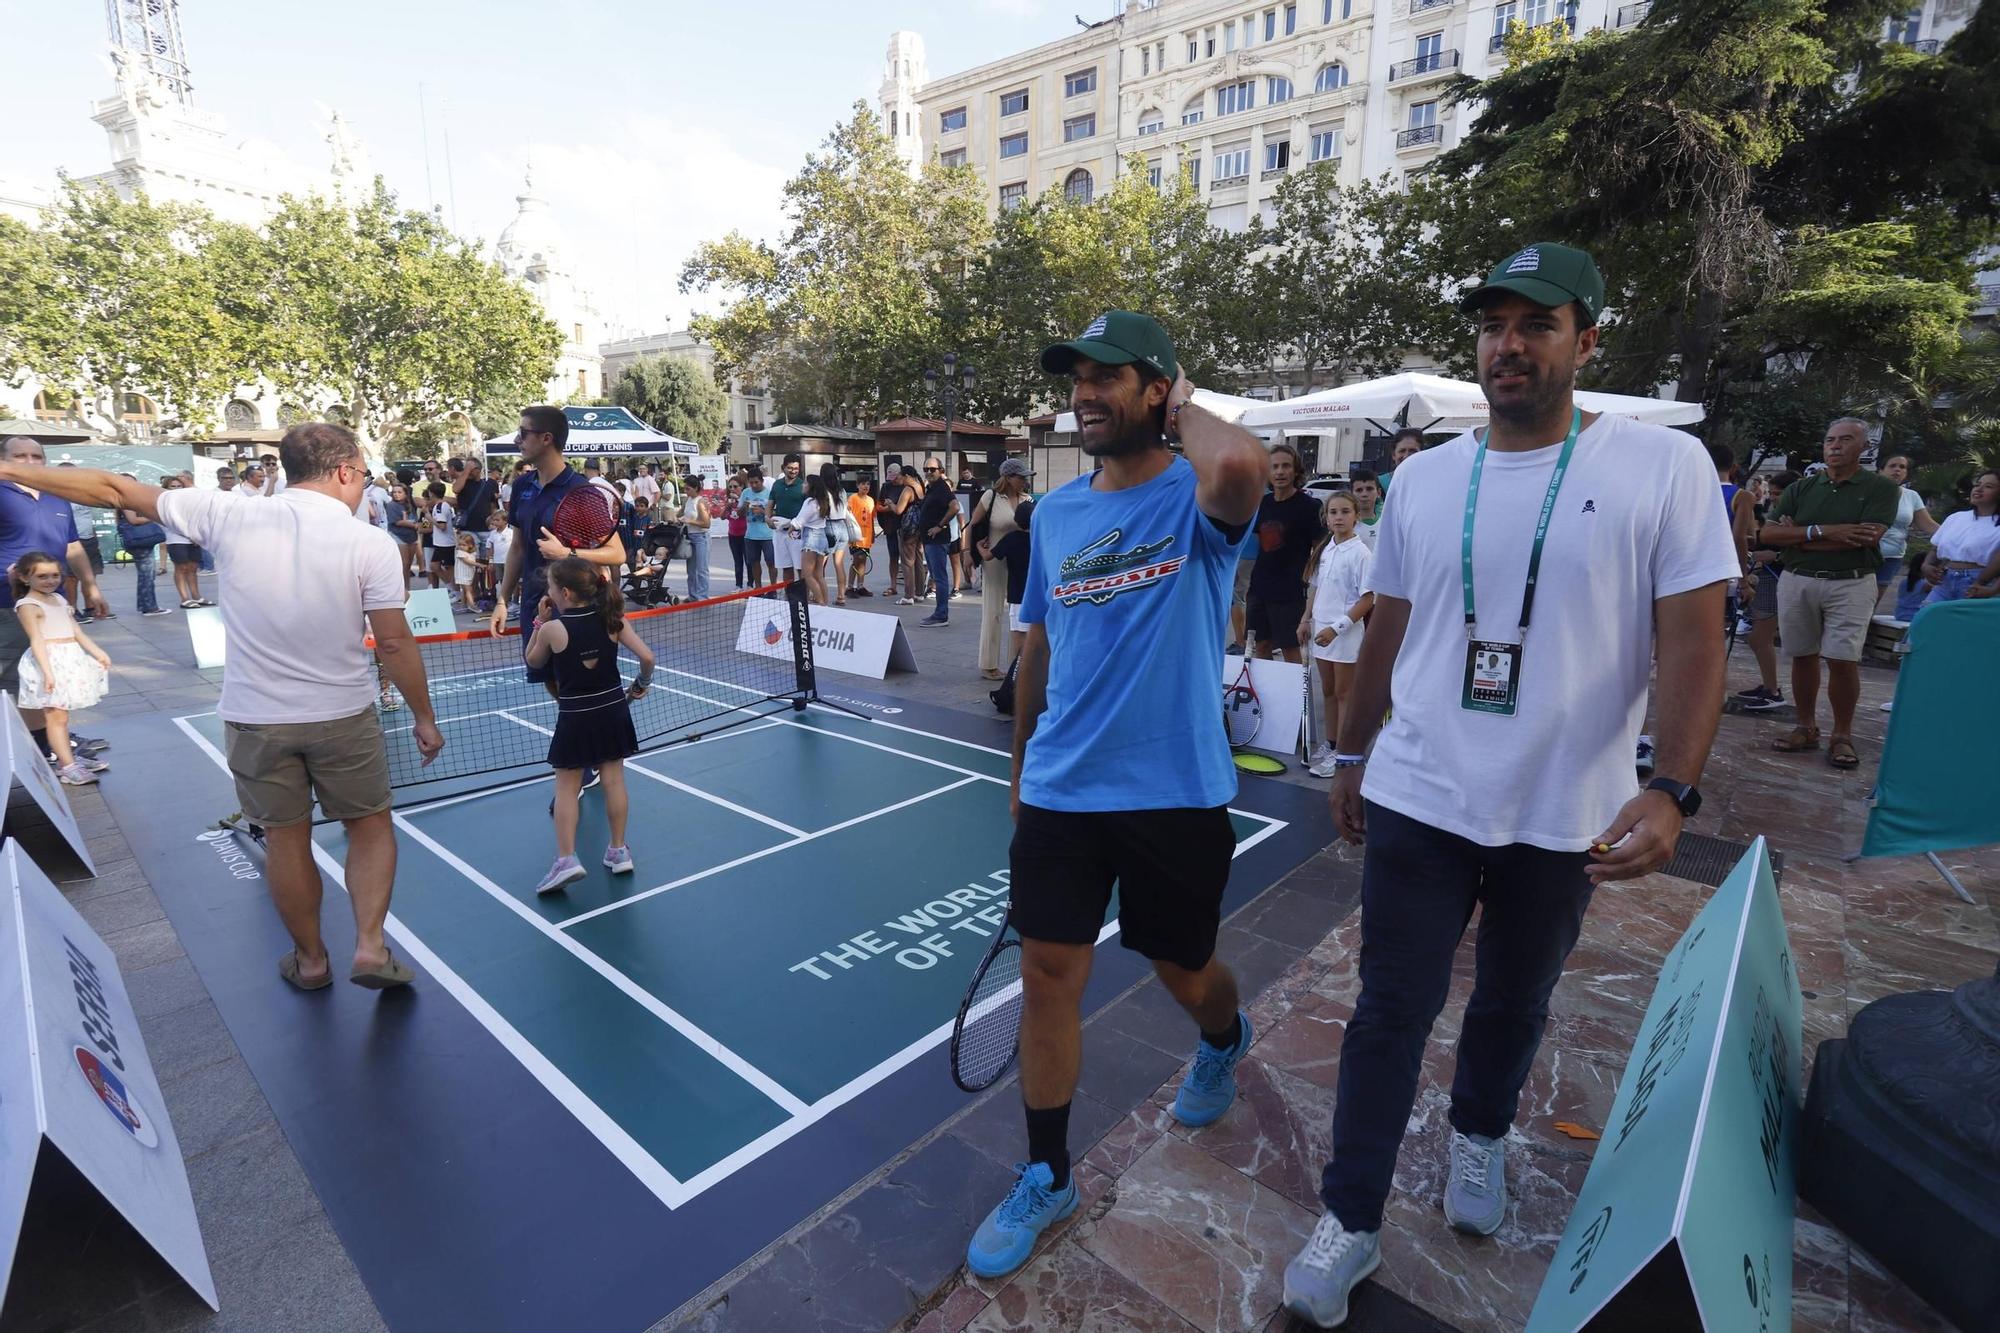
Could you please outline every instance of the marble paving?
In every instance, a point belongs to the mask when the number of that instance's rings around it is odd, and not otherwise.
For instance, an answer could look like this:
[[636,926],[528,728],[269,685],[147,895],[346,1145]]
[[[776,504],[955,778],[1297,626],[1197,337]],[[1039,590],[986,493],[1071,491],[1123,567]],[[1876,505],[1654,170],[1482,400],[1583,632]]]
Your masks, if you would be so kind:
[[[1086,1197],[1076,1216],[1050,1234],[1026,1269],[1001,1284],[954,1277],[901,1326],[924,1333],[970,1330],[1251,1330],[1289,1327],[1277,1308],[1281,1267],[1313,1224],[1320,1167],[1326,1155],[1341,1041],[1355,998],[1359,916],[1351,913],[1318,940],[1289,940],[1300,952],[1251,1004],[1260,1036],[1240,1071],[1241,1101],[1216,1125],[1188,1132],[1167,1114],[1180,1069],[1082,1151],[1076,1168]],[[1451,998],[1433,1033],[1385,1227],[1383,1267],[1357,1295],[1349,1328],[1511,1330],[1523,1327],[1596,1146],[1556,1126],[1602,1127],[1662,960],[1712,889],[1658,875],[1600,891],[1552,1007],[1550,1025],[1508,1140],[1509,1215],[1497,1237],[1473,1240],[1449,1230],[1441,1211],[1449,1090],[1460,1014],[1472,982],[1471,933],[1459,951]],[[1992,970],[2000,947],[2000,850],[1945,857],[1982,904],[1962,905],[1920,857],[1844,865],[1839,857],[1860,843],[1869,778],[1878,759],[1894,672],[1868,666],[1857,733],[1864,767],[1841,774],[1821,754],[1780,755],[1767,748],[1793,721],[1733,713],[1725,717],[1703,785],[1709,803],[1693,830],[1744,842],[1761,833],[1788,856],[1781,894],[1805,998],[1806,1058],[1870,1000],[1903,990],[1951,987]],[[1828,1333],[1948,1328],[1944,1320],[1803,1204],[1795,1230],[1794,1329]],[[1344,871],[1350,884],[1360,852],[1333,847],[1298,875]],[[1745,656],[1733,663],[1732,691],[1754,683]]]

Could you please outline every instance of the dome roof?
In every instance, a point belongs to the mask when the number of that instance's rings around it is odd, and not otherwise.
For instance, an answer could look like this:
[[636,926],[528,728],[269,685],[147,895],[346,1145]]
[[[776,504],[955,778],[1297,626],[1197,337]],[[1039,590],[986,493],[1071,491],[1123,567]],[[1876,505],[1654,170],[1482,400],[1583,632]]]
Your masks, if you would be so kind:
[[500,234],[495,247],[495,261],[511,276],[521,277],[532,269],[559,270],[562,238],[545,200],[535,192],[531,165],[525,176],[522,191],[517,197],[518,213]]

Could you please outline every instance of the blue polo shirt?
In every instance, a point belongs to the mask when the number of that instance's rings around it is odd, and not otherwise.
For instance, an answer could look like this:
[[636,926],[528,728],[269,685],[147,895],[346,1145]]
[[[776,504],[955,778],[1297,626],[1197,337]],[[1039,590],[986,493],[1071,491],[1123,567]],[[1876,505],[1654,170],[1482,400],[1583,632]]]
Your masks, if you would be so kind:
[[[15,483],[0,483],[0,572],[10,567],[22,556],[31,551],[42,550],[64,563],[68,546],[80,538],[71,503],[46,493],[36,497]],[[0,579],[0,608],[12,608],[16,600],[8,580]]]

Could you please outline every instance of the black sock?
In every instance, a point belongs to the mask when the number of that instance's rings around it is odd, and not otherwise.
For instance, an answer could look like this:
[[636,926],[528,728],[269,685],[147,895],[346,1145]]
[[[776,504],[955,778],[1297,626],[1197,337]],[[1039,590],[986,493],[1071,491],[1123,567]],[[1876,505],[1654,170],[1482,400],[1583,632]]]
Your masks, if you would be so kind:
[[31,730],[31,735],[43,755],[48,756],[53,755],[45,728],[36,728]]
[[1060,1190],[1066,1186],[1069,1176],[1070,1162],[1066,1144],[1070,1103],[1044,1109],[1025,1108],[1029,1143],[1028,1155],[1031,1162],[1044,1162],[1050,1167],[1053,1177],[1053,1188]]
[[1230,1028],[1218,1033],[1201,1032],[1201,1037],[1204,1042],[1217,1050],[1226,1051],[1233,1049],[1241,1039],[1242,1031],[1240,1013],[1232,1017]]

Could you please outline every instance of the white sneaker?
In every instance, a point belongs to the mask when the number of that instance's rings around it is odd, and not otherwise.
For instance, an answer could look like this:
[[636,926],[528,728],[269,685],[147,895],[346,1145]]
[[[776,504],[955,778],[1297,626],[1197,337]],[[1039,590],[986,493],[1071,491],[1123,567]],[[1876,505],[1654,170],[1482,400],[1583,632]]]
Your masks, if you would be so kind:
[[1347,1319],[1350,1292],[1380,1265],[1379,1232],[1353,1232],[1345,1230],[1331,1212],[1324,1212],[1303,1249],[1285,1267],[1283,1283],[1283,1308],[1316,1328],[1336,1328]]
[[1893,700],[1886,701],[1879,705],[1879,711],[1886,712],[1884,713],[1893,711]]
[[98,780],[97,775],[79,763],[73,763],[58,770],[57,776],[62,784],[77,786],[95,784]]
[[634,861],[628,847],[623,846],[607,848],[602,864],[614,874],[624,874],[634,872]]
[[1307,758],[1307,764],[1309,769],[1319,764],[1320,761],[1329,757],[1334,753],[1334,748],[1327,740],[1317,743]]
[[1317,778],[1332,778],[1338,770],[1333,752],[1330,750],[1308,766],[1308,773]]
[[587,873],[576,857],[557,857],[548,872],[536,887],[536,894],[543,895],[561,890],[568,884],[584,878]]

